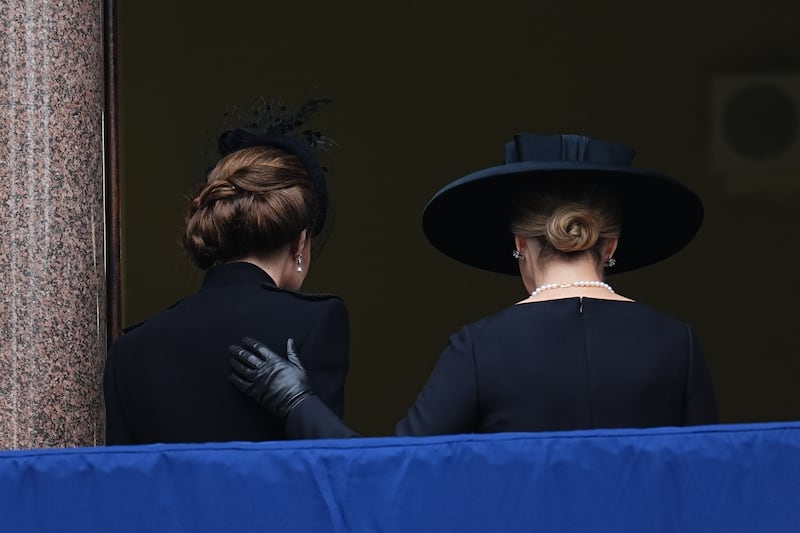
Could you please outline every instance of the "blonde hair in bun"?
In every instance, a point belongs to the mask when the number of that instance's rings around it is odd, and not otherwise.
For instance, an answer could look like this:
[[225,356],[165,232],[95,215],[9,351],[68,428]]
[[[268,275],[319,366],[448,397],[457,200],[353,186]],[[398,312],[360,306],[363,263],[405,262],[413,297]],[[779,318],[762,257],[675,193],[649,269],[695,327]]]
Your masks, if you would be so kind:
[[597,215],[590,209],[579,204],[567,204],[556,208],[545,223],[544,238],[557,250],[566,253],[585,251],[593,247],[597,242],[600,236],[600,221]]
[[593,184],[584,181],[565,180],[544,185],[530,186],[522,190],[511,204],[510,226],[513,234],[527,238],[537,238],[543,243],[542,258],[555,254],[561,254],[568,257],[586,252],[593,253],[600,262],[600,248],[605,240],[619,237],[621,228],[618,202],[612,193]]

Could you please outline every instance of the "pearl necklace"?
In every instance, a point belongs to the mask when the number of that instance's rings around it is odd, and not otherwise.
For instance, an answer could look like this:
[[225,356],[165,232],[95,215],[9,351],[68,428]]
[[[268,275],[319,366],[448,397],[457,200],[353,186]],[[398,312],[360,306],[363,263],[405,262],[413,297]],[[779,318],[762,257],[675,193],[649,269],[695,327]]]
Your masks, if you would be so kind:
[[538,287],[531,293],[531,297],[533,297],[544,291],[552,289],[556,289],[574,287],[592,287],[605,288],[613,293],[614,291],[612,287],[606,283],[601,281],[572,281],[574,282],[562,283],[557,283],[545,284]]

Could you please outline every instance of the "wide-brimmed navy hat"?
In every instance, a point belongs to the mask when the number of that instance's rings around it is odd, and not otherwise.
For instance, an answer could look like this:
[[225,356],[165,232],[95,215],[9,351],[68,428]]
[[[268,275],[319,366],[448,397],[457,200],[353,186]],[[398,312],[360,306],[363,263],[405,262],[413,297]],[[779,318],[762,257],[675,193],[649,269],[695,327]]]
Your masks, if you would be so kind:
[[578,135],[543,135],[526,133],[517,135],[505,146],[505,163],[469,174],[447,185],[436,193],[423,211],[423,231],[433,246],[446,255],[468,265],[493,272],[519,275],[518,263],[511,254],[515,247],[509,223],[510,201],[522,186],[529,188],[539,183],[549,183],[562,178],[581,178],[601,183],[617,194],[621,209],[621,234],[615,255],[616,264],[607,274],[626,272],[658,262],[680,251],[695,237],[702,223],[704,211],[700,198],[681,182],[660,173],[630,166],[636,151],[624,145],[602,141]]

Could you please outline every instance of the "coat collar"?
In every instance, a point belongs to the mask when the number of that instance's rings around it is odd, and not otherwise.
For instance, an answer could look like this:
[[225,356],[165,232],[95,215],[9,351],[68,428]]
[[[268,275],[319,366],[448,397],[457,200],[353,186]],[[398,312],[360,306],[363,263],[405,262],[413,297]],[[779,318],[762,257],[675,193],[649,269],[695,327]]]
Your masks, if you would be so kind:
[[240,285],[260,285],[267,284],[272,286],[276,286],[274,280],[263,270],[259,267],[253,264],[245,262],[232,262],[212,267],[206,272],[201,290],[205,290]]

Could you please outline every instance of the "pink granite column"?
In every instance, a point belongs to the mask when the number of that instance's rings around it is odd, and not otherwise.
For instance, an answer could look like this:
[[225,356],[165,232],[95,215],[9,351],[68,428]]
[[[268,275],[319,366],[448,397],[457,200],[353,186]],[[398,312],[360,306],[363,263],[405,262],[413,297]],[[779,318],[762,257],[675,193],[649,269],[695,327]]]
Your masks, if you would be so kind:
[[0,448],[87,446],[102,443],[101,375],[106,341],[105,309],[102,115],[103,109],[103,24],[101,0],[1,0],[0,5]]

